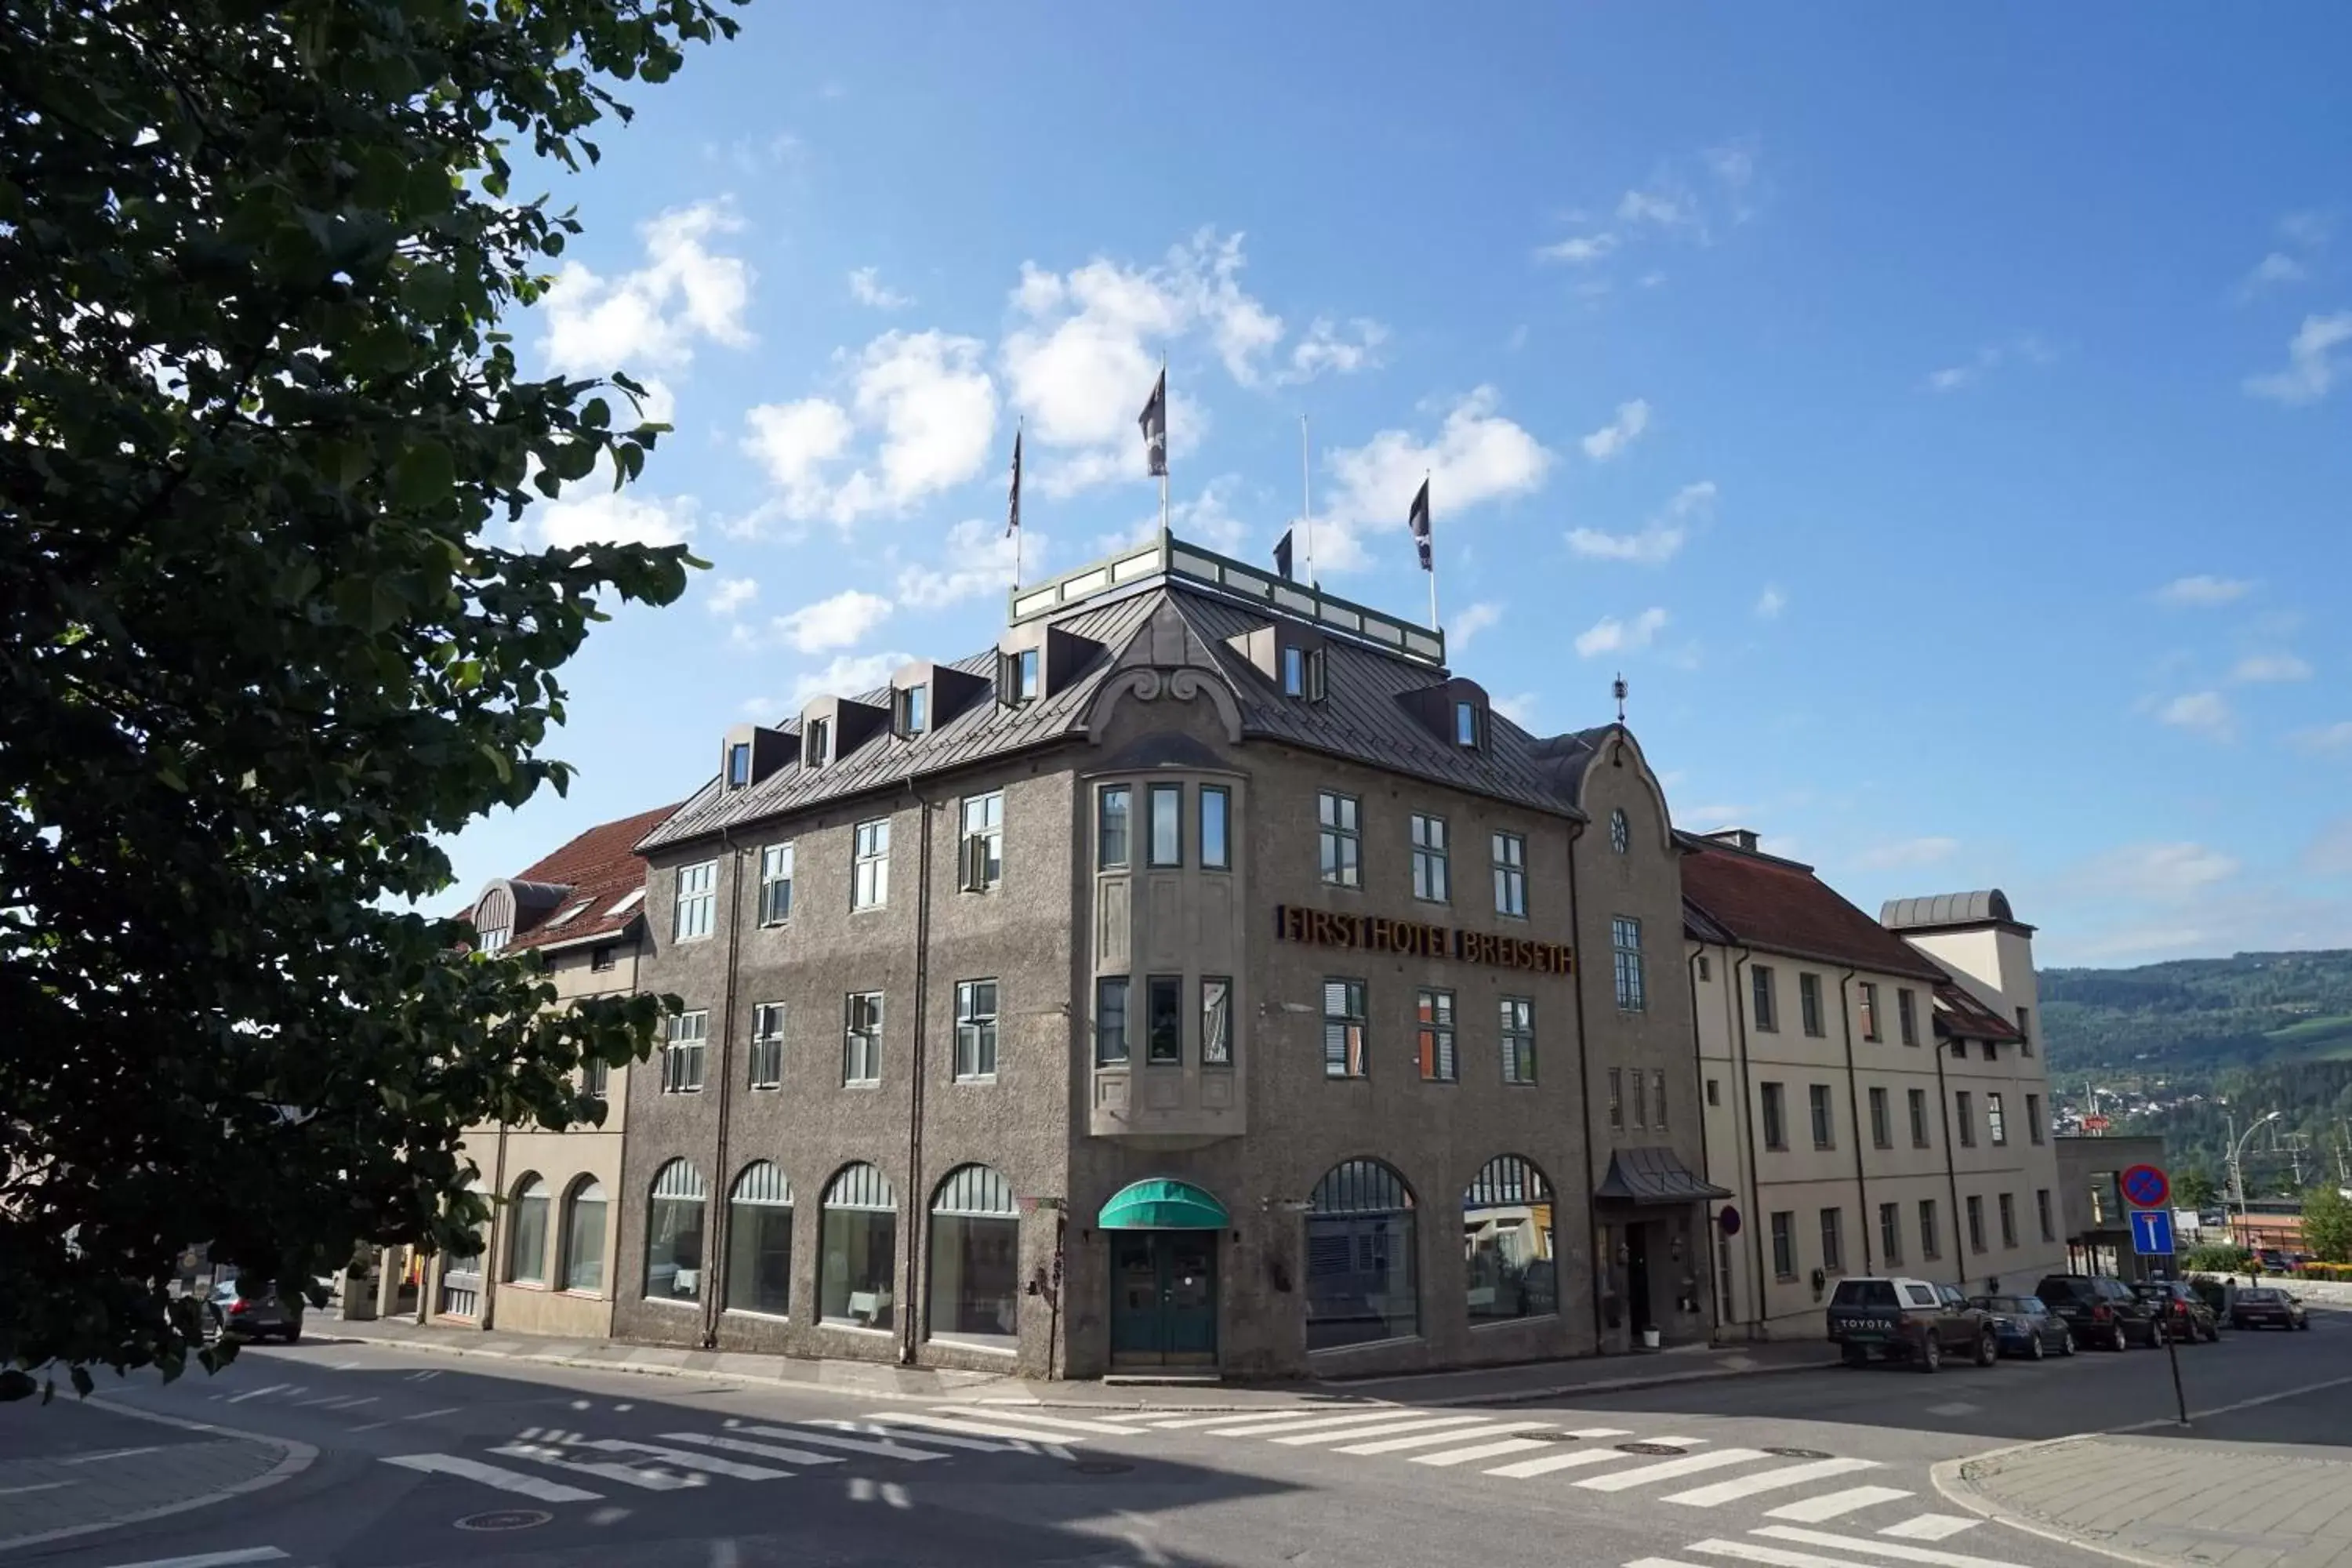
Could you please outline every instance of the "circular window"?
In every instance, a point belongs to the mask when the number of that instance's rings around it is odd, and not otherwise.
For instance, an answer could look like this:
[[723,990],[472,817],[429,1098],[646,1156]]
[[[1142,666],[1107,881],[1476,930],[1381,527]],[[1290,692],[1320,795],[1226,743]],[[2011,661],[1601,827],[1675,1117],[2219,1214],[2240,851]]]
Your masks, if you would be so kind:
[[1610,821],[1611,840],[1613,850],[1620,855],[1626,854],[1630,848],[1630,823],[1623,809],[1612,809]]

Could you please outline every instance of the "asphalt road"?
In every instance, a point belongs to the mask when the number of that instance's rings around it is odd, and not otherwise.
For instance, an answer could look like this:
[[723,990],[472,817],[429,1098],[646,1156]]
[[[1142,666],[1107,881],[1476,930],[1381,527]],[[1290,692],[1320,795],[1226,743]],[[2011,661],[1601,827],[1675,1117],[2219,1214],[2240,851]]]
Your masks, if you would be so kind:
[[[1007,1405],[963,1408],[817,1391],[479,1363],[425,1352],[320,1343],[248,1352],[221,1378],[105,1388],[100,1411],[0,1410],[0,1461],[60,1444],[153,1443],[158,1429],[110,1411],[125,1406],[289,1438],[318,1448],[316,1462],[283,1485],[146,1524],[0,1555],[4,1568],[115,1568],[132,1563],[509,1564],[537,1568],[1079,1564],[1520,1568],[2110,1568],[2102,1559],[1963,1513],[1940,1499],[1928,1474],[1935,1463],[2026,1440],[2103,1428],[2172,1432],[2168,1358],[2145,1350],[1982,1370],[1828,1369],[1594,1397],[1573,1407],[1328,1409],[1276,1416],[1116,1414]],[[2179,1352],[2199,1436],[2286,1443],[2352,1444],[2339,1405],[2352,1381],[2352,1317],[2320,1313],[2310,1334],[2231,1337]]]

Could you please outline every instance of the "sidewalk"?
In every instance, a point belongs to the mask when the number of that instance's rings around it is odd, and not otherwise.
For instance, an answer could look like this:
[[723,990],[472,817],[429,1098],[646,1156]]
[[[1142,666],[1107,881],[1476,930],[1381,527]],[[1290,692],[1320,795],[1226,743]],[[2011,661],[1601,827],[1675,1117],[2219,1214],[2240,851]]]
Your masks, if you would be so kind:
[[1544,1362],[1505,1367],[1348,1380],[1305,1380],[1260,1384],[1045,1381],[972,1372],[570,1340],[380,1320],[321,1325],[317,1339],[341,1338],[487,1359],[676,1376],[729,1378],[755,1384],[829,1389],[887,1398],[1110,1410],[1250,1410],[1291,1408],[1303,1404],[1401,1404],[1433,1407],[1502,1405],[1832,1365],[1827,1345],[1811,1341],[1751,1345],[1722,1350],[1696,1346],[1643,1354]]
[[99,1398],[84,1403],[68,1393],[43,1408],[29,1400],[13,1410],[5,1447],[21,1451],[0,1458],[0,1553],[176,1514],[276,1485],[309,1467],[317,1452],[308,1445],[136,1410]]
[[2352,1462],[2331,1448],[2189,1439],[2137,1440],[2126,1437],[2085,1436],[2000,1450],[1937,1468],[1937,1484],[1954,1503],[2060,1540],[2156,1567],[2352,1568]]

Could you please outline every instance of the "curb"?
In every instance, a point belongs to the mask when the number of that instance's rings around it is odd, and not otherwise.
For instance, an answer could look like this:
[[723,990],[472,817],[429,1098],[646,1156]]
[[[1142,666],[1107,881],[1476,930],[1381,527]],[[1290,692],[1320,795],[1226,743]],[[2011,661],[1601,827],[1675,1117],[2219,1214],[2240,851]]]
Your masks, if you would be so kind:
[[2087,1433],[2034,1442],[2012,1445],[1937,1463],[1929,1472],[1937,1491],[1947,1500],[1990,1521],[2052,1542],[2106,1556],[2139,1568],[2183,1568],[2177,1561],[2145,1554],[2027,1518],[2004,1508],[1977,1489],[1964,1474],[1965,1467],[1979,1461],[2029,1453],[2103,1435]]
[[0,1553],[157,1520],[257,1492],[284,1482],[308,1468],[319,1457],[316,1447],[296,1440],[173,1416],[108,1401],[102,1405],[110,1414],[273,1447],[284,1451],[277,1466],[261,1475],[194,1498],[136,1511],[108,1520],[65,1527],[30,1535],[0,1539]]
[[915,1403],[971,1403],[962,1395],[910,1394],[901,1391],[859,1388],[817,1383],[803,1383],[719,1369],[702,1370],[647,1363],[613,1363],[588,1357],[531,1354],[519,1355],[503,1351],[444,1343],[425,1340],[409,1341],[362,1335],[347,1335],[305,1340],[304,1344],[353,1344],[396,1351],[415,1350],[435,1354],[488,1360],[513,1366],[561,1367],[627,1374],[728,1382],[749,1386]]

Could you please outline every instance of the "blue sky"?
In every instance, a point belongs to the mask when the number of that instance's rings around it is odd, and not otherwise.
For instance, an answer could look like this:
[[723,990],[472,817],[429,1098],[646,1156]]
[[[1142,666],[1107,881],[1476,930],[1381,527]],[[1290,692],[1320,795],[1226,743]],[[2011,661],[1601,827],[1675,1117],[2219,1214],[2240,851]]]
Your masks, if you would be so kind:
[[636,123],[604,134],[602,169],[553,186],[589,225],[552,299],[517,329],[544,366],[651,379],[678,429],[628,492],[539,508],[527,536],[685,538],[714,566],[669,610],[625,612],[569,669],[573,791],[478,824],[453,849],[467,890],[600,820],[685,796],[711,771],[728,723],[877,683],[902,657],[973,652],[1003,624],[1004,473],[1016,418],[1027,423],[1026,577],[1078,565],[1154,520],[1133,419],[1163,353],[1171,367],[1177,531],[1258,560],[1300,508],[1299,416],[1309,418],[1319,570],[1333,591],[1405,614],[1426,605],[1402,518],[1423,468],[1433,469],[1440,591],[1457,664],[1540,733],[1601,721],[1615,673],[1685,826],[1749,825],[1874,910],[1882,897],[1999,884],[2042,930],[2043,962],[2105,963],[2352,941],[2352,13],[2324,5],[2266,9],[2259,30],[2193,8],[1494,6],[1469,26],[1404,5],[978,8],[762,5],[666,88],[628,87]]

